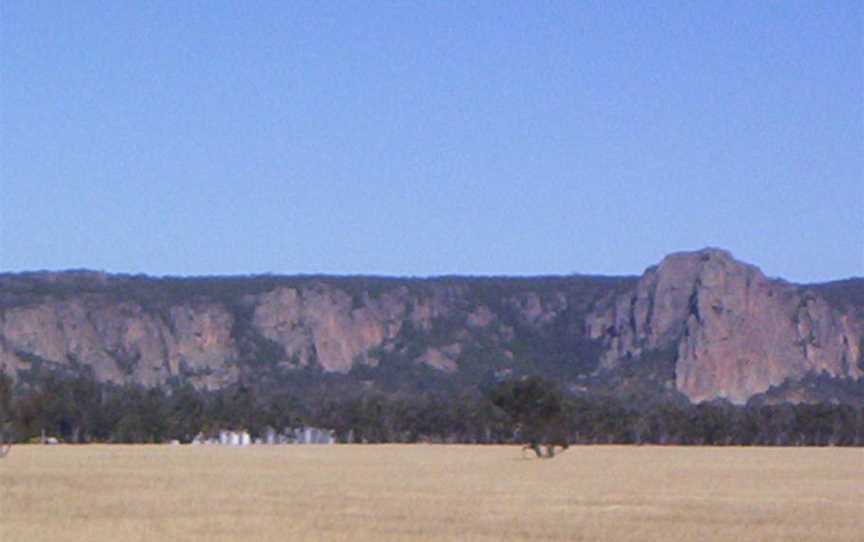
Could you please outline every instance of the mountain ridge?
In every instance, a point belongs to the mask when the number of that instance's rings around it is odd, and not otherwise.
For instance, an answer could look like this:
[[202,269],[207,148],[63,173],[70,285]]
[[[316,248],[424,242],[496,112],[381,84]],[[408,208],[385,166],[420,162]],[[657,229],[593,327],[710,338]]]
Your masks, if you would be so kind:
[[363,381],[422,384],[423,378],[471,387],[504,374],[545,374],[574,389],[593,388],[599,377],[612,391],[638,386],[646,393],[679,393],[694,402],[717,399],[741,403],[789,383],[826,372],[831,378],[861,380],[864,368],[864,278],[803,285],[766,277],[756,266],[735,260],[727,250],[710,247],[701,250],[672,253],[639,276],[572,275],[391,277],[371,275],[269,275],[188,277],[154,277],[85,271],[0,274],[0,367],[19,379],[33,378],[42,371],[86,370],[102,381],[158,386],[179,378],[204,388],[220,388],[244,378],[290,379],[300,369],[316,369],[327,374],[353,375]]

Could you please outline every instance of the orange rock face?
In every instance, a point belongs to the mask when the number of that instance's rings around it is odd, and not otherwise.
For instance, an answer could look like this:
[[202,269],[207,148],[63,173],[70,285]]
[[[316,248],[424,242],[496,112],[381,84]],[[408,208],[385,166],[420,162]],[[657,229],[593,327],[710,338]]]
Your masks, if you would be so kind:
[[606,367],[614,367],[621,358],[637,357],[647,350],[672,349],[678,353],[675,365],[675,387],[695,402],[722,397],[738,404],[789,379],[799,378],[810,372],[824,372],[837,377],[860,378],[862,323],[840,312],[814,293],[784,282],[767,279],[758,268],[734,260],[727,251],[708,249],[698,252],[672,254],[644,274],[635,291],[608,302],[586,320],[591,337],[603,338],[608,348],[603,360]]

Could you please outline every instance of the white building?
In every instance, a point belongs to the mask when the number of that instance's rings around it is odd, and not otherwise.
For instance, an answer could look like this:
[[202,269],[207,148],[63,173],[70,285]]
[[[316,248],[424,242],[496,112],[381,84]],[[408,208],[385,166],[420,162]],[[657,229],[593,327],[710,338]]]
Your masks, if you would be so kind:
[[223,430],[219,432],[218,444],[230,446],[247,446],[251,444],[251,436],[246,430],[234,431]]
[[[255,439],[254,443],[271,445],[284,444],[321,444],[326,445],[335,444],[336,440],[334,431],[312,427],[286,429],[283,434],[272,428],[268,428],[261,438]],[[209,444],[227,446],[248,446],[254,444],[249,432],[245,430],[221,430],[216,438],[208,438],[203,434],[198,434],[192,441],[193,445]]]

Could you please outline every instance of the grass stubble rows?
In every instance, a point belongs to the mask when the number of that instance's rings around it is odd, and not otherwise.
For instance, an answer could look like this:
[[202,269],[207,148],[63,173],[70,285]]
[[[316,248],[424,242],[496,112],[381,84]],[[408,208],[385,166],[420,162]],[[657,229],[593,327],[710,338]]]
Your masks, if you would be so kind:
[[0,541],[274,540],[391,541],[459,540],[661,541],[864,541],[864,449],[641,447],[595,446],[575,447],[553,460],[526,459],[514,446],[375,445],[220,447],[91,445],[87,446],[17,446],[0,464]]

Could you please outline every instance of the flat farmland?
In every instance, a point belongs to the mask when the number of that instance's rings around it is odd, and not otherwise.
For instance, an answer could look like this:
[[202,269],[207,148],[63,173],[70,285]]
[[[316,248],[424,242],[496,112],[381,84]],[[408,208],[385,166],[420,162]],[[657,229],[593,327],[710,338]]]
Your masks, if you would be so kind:
[[691,541],[864,541],[864,449],[629,447],[603,446],[575,447],[553,460],[524,459],[518,446],[378,445],[248,447],[128,446],[17,446],[0,464],[0,537],[1,541],[286,540],[424,541],[428,540]]

